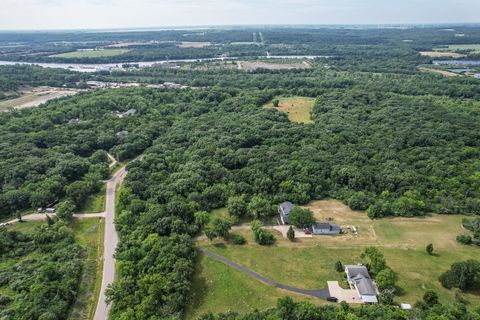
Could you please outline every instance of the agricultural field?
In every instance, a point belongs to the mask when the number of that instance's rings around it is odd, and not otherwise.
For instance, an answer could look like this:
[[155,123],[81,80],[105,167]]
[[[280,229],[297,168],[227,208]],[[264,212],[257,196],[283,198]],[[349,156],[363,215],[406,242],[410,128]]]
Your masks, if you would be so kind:
[[201,48],[206,47],[211,45],[211,43],[209,42],[181,42],[179,45],[180,48]]
[[[455,239],[457,235],[464,232],[461,224],[462,216],[456,215],[433,215],[422,218],[393,218],[370,221],[365,212],[353,211],[336,200],[314,201],[306,207],[310,208],[318,220],[330,219],[348,231],[347,227],[355,226],[358,231],[357,236],[350,232],[337,236],[322,236],[300,239],[293,243],[276,234],[277,243],[269,248],[255,244],[250,230],[238,230],[234,232],[247,237],[247,245],[238,246],[218,240],[211,242],[207,240],[198,242],[199,246],[227,258],[269,278],[284,284],[306,289],[325,289],[327,280],[343,281],[343,274],[334,271],[334,264],[338,260],[345,264],[358,263],[360,254],[368,246],[377,246],[385,255],[388,264],[398,274],[396,302],[412,304],[421,299],[425,290],[432,289],[438,292],[441,302],[446,303],[454,299],[454,291],[445,289],[440,284],[437,279],[452,263],[480,257],[479,248],[458,244]],[[195,285],[198,289],[200,279],[209,279],[204,286],[208,286],[209,295],[194,307],[198,310],[222,311],[233,304],[225,301],[212,300],[221,296],[222,285],[229,281],[231,288],[247,285],[247,279],[233,275],[226,269],[231,268],[220,263],[213,263],[208,257],[202,257],[196,276]],[[250,310],[264,306],[265,300],[252,299],[250,291],[236,298],[240,301],[252,301],[249,306]],[[472,307],[480,302],[480,292],[471,292],[464,295]],[[430,256],[425,251],[425,245],[433,243],[436,254]],[[248,309],[231,307],[236,311],[248,311]],[[269,295],[261,294],[262,299],[270,299]],[[211,276],[217,274],[222,274],[223,278]],[[257,281],[260,289],[264,284]]]
[[21,96],[17,98],[0,101],[0,111],[7,111],[12,108],[15,109],[21,109],[35,107],[45,103],[51,100],[63,97],[75,95],[80,91],[72,89],[62,89],[50,87],[38,87],[30,90],[23,91]]
[[309,63],[305,61],[300,63],[296,62],[282,62],[284,61],[273,63],[274,62],[252,61],[239,61],[237,64],[239,70],[254,71],[258,69],[277,70],[283,70],[304,69],[308,69],[311,67]]
[[108,49],[104,50],[84,51],[76,51],[59,54],[52,55],[49,57],[56,58],[65,58],[69,59],[80,58],[90,58],[111,57],[121,55],[129,52],[131,50],[125,49]]
[[434,48],[434,51],[463,51],[468,51],[471,53],[480,53],[480,44],[458,44],[454,45],[449,45],[445,47]]
[[439,69],[424,67],[419,67],[418,69],[423,72],[430,72],[434,73],[439,74],[445,77],[456,77],[461,76],[461,74],[453,72],[447,70]]
[[290,121],[300,123],[311,123],[311,112],[315,104],[315,99],[307,97],[296,97],[279,98],[280,103],[276,109],[271,102],[263,107],[271,109],[274,108],[279,111],[287,114]]
[[440,51],[424,51],[420,52],[421,57],[422,56],[434,58],[448,57],[453,58],[458,58],[465,57],[466,55],[454,52]]

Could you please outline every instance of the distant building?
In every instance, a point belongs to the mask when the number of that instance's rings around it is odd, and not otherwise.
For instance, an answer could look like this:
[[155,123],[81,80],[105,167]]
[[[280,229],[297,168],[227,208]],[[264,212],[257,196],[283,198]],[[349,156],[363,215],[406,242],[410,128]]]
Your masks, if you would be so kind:
[[135,109],[130,109],[125,112],[122,112],[116,111],[115,114],[118,118],[121,118],[135,114],[138,111]]
[[474,77],[478,79],[480,79],[480,73],[476,74],[474,74]]
[[412,308],[413,307],[409,304],[404,303],[402,304],[401,305],[401,309],[404,310],[411,310]]
[[116,135],[118,137],[124,137],[128,136],[129,132],[124,130],[124,131],[117,132]]
[[81,121],[80,120],[79,118],[73,118],[69,120],[68,123],[69,124],[77,124]]
[[280,204],[278,208],[278,213],[279,213],[282,224],[288,224],[289,222],[288,216],[290,212],[293,208],[293,204],[291,202],[287,201]]
[[333,224],[331,224],[327,222],[319,222],[321,223],[316,223],[312,226],[312,230],[313,234],[318,235],[336,235],[341,233],[341,229],[339,225]]
[[375,285],[369,274],[368,269],[363,265],[360,264],[356,265],[345,265],[345,271],[347,275],[347,279],[352,289],[354,288],[364,303],[371,304],[378,302],[377,297],[377,290]]

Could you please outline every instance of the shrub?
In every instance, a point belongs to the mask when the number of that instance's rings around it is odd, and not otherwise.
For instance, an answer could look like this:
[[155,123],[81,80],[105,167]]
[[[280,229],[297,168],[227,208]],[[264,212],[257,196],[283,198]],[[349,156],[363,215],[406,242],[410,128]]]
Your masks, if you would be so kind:
[[426,306],[431,307],[437,304],[438,304],[438,295],[435,291],[431,290],[427,290],[424,295],[423,298],[423,302],[424,302]]
[[472,243],[473,239],[472,238],[470,235],[458,235],[456,238],[456,240],[460,243],[467,245],[473,244]]
[[244,237],[240,235],[234,234],[232,237],[232,242],[236,245],[242,245],[246,244],[246,240],[245,237]]
[[295,232],[292,226],[290,226],[287,232],[287,238],[291,241],[293,242],[295,239]]
[[427,245],[426,248],[426,252],[430,255],[432,255],[434,250],[433,243],[432,245],[431,243]]
[[337,261],[335,264],[335,270],[338,272],[344,272],[344,270],[345,272],[344,267],[341,261]]

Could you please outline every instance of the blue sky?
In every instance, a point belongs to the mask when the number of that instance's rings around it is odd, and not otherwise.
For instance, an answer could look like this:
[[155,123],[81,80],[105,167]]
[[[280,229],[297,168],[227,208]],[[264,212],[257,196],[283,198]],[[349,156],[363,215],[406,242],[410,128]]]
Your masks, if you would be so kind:
[[480,0],[0,0],[0,29],[46,29],[123,28],[146,27],[250,24],[368,24],[480,22]]

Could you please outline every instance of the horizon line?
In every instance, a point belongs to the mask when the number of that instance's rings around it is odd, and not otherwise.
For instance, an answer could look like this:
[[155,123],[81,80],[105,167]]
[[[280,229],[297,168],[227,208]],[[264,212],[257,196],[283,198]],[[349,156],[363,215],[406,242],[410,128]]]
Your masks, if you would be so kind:
[[275,28],[288,27],[292,27],[296,28],[301,27],[319,28],[332,27],[375,27],[379,28],[392,27],[408,27],[457,26],[476,26],[480,25],[480,22],[406,22],[402,23],[341,23],[319,24],[215,24],[193,25],[177,25],[133,27],[108,27],[92,28],[88,27],[84,28],[69,28],[63,29],[59,28],[34,29],[29,28],[11,29],[0,29],[0,33],[17,32],[32,32],[36,33],[47,32],[80,32],[103,31],[128,31],[132,32],[137,31],[160,31],[192,29],[213,29],[224,28],[259,27],[266,28],[270,27]]

